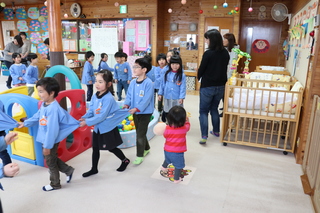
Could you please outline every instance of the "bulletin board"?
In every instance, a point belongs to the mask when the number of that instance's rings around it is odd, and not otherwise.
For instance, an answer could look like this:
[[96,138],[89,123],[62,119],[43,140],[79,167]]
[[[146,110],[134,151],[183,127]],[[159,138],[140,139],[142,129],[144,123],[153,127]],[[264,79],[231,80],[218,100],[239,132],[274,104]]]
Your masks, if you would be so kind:
[[310,35],[310,31],[316,30],[314,27],[314,18],[317,14],[318,4],[318,0],[311,0],[308,4],[292,17],[289,32],[288,44],[283,48],[288,50],[288,59],[286,63],[286,68],[290,71],[291,75],[296,77],[298,81],[302,83],[302,85],[306,85],[307,74],[309,67],[309,59],[311,54],[313,54],[314,48],[312,48],[315,44],[312,37]]
[[95,53],[102,53],[113,54],[118,51],[118,40],[117,27],[111,27],[107,28],[93,28],[91,31],[91,50]]
[[135,51],[145,51],[149,46],[150,41],[150,37],[149,20],[131,20],[126,22],[126,29],[125,27],[126,35],[126,40],[124,41],[134,42],[134,47]]

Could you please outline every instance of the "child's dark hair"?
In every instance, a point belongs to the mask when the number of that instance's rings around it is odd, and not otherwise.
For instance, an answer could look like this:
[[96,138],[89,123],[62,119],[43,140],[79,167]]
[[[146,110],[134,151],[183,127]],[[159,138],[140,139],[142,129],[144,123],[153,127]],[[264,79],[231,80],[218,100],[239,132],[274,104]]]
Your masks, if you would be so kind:
[[123,54],[123,52],[121,51],[117,51],[119,52],[116,52],[114,56],[115,58],[120,57],[118,58],[124,57]]
[[161,59],[167,60],[166,59],[166,55],[164,53],[160,53],[159,55],[158,53],[157,59],[156,57],[157,62]]
[[[104,69],[100,71],[99,70],[98,74],[102,74],[102,76],[104,80],[106,82],[106,86],[109,82],[113,82],[113,77],[112,72],[106,69]],[[113,85],[112,83],[111,86],[107,88],[107,91],[111,92],[111,93],[114,97],[114,92],[115,94],[114,90]]]
[[172,127],[178,128],[184,126],[186,121],[186,113],[185,109],[181,106],[175,105],[177,106],[173,106],[169,111],[167,115],[167,121],[169,126]]
[[21,59],[21,54],[19,53],[13,53],[12,55],[12,59],[15,59],[19,56]]
[[176,74],[175,75],[174,80],[180,82],[181,82],[182,78],[183,71],[182,70],[182,60],[179,55],[174,55],[170,58],[169,67],[168,71],[166,71],[165,76],[165,81],[167,81],[167,77],[168,73],[170,73],[172,71],[171,64],[176,63],[178,63],[180,66]]
[[51,77],[45,77],[41,79],[36,83],[36,87],[41,86],[46,90],[48,94],[51,94],[51,92],[54,92],[54,98],[57,97],[60,90],[60,86],[58,82],[55,78]]
[[146,68],[147,69],[146,73],[147,73],[151,70],[152,66],[150,62],[145,58],[139,58],[135,60],[135,63],[140,65],[142,70],[142,68]]
[[37,54],[33,53],[29,53],[27,56],[27,60],[30,62],[35,59],[38,58]]
[[85,55],[86,60],[90,58],[91,56],[95,56],[95,54],[91,51],[87,51]]
[[145,55],[144,58],[147,59],[150,64],[152,63],[152,57],[149,55]]
[[109,54],[103,53],[102,52],[101,57],[98,67],[98,71],[100,71],[100,67],[101,63],[103,60],[102,60],[105,56],[109,56],[107,55]]
[[128,55],[124,52],[123,51],[123,56],[121,57],[124,57],[127,62]]
[[44,44],[48,45],[49,47],[49,38],[47,38],[44,40]]

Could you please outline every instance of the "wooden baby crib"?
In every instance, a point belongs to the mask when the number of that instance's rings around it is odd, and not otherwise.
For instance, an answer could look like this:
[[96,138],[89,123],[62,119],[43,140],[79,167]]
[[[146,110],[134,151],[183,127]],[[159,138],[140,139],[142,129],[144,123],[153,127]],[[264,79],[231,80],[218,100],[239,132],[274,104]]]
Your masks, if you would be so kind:
[[229,143],[277,150],[281,150],[285,155],[289,152],[294,152],[298,125],[303,93],[303,88],[300,83],[271,81],[263,81],[259,80],[238,78],[236,86],[226,84],[225,94],[223,118],[221,137],[220,140],[225,146]]

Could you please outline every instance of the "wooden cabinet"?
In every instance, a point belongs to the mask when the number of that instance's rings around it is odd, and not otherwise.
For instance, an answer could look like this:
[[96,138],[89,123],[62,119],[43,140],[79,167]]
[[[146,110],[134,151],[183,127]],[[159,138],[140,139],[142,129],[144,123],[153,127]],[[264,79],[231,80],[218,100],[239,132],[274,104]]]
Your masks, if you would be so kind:
[[83,69],[83,66],[80,66],[76,67],[68,67],[73,70],[78,77],[81,82],[82,73]]

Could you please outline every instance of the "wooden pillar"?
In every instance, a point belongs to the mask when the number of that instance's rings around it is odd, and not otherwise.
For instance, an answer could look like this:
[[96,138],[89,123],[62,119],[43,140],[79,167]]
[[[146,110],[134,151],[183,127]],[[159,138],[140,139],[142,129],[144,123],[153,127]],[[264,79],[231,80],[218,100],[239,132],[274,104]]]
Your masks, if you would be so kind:
[[[49,31],[49,37],[50,59],[50,65],[51,67],[55,65],[64,65],[64,62],[62,40],[61,15],[61,9],[60,0],[47,0],[48,19]],[[59,83],[61,91],[66,89],[65,83],[65,76],[62,74],[56,74],[55,77]],[[65,110],[66,108],[66,102],[67,101],[63,100],[59,103]]]
[[[50,57],[50,64],[51,66],[58,65],[64,65],[63,49],[62,44],[62,38],[61,19],[60,0],[47,0],[48,18],[49,29]],[[56,79],[58,80],[60,84],[61,90],[65,90],[65,79],[64,75],[60,74],[61,75],[58,75]]]

